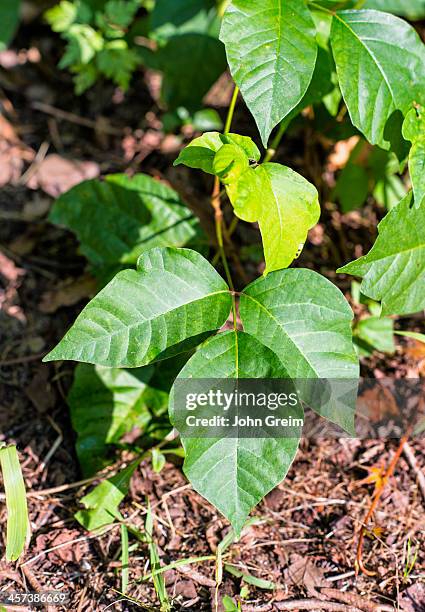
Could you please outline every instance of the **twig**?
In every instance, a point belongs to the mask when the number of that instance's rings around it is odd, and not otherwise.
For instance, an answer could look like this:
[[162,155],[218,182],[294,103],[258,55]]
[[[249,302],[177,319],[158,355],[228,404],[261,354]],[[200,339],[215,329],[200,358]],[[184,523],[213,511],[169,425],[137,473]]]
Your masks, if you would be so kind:
[[285,610],[297,612],[303,610],[311,610],[315,612],[321,611],[340,612],[365,612],[361,609],[356,607],[346,605],[341,603],[325,602],[317,599],[301,600],[293,600],[281,602],[275,602],[274,605],[277,610]]
[[333,588],[322,588],[320,592],[327,597],[346,604],[357,607],[366,612],[394,612],[394,607],[369,601],[362,596],[355,593],[344,592]]
[[403,454],[409,465],[415,474],[418,486],[421,492],[424,501],[425,503],[425,475],[418,464],[413,449],[408,442],[405,442],[403,449]]
[[36,361],[42,359],[47,353],[45,352],[27,356],[13,358],[8,360],[0,361],[0,367],[15,365],[22,363],[27,363],[32,361]]
[[31,178],[36,174],[45,158],[48,152],[50,146],[50,142],[42,142],[33,162],[27,170],[23,173],[19,179],[18,184],[21,185],[26,185]]
[[73,113],[67,112],[42,102],[35,101],[31,105],[34,109],[53,116],[59,119],[62,119],[72,123],[100,131],[112,135],[119,136],[123,134],[123,130],[113,127],[109,125],[99,124],[95,121],[90,119],[81,117]]
[[216,587],[216,582],[212,579],[205,576],[199,572],[195,570],[189,566],[175,566],[175,570],[203,586],[210,587]]

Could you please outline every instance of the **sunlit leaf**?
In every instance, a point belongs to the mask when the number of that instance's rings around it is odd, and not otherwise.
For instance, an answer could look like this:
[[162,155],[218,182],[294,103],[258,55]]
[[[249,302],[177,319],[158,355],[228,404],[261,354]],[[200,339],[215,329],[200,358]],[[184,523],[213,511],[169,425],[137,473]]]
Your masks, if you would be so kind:
[[266,147],[271,130],[289,114],[302,99],[311,81],[315,65],[317,52],[314,23],[304,3],[297,0],[232,0],[224,15],[220,38],[225,44],[228,61],[232,75],[257,123],[263,143]]
[[382,302],[382,314],[408,314],[420,311],[425,307],[425,207],[414,208],[412,204],[412,196],[410,192],[401,202],[388,213],[378,226],[379,235],[374,245],[367,255],[342,267],[337,271],[362,277],[361,292],[374,300]]

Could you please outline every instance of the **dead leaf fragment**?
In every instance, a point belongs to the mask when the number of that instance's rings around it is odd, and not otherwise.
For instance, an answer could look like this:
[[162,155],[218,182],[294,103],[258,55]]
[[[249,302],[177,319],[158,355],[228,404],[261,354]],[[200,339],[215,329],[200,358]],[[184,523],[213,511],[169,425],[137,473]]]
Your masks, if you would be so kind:
[[315,565],[312,559],[308,557],[303,557],[299,555],[293,555],[291,558],[291,563],[288,568],[285,569],[284,576],[285,583],[289,583],[295,586],[301,587],[305,587],[308,593],[312,597],[320,597],[320,593],[317,589],[329,585],[325,578],[325,570]]
[[47,156],[40,163],[28,181],[27,186],[32,189],[41,189],[53,197],[57,197],[82,181],[98,177],[100,173],[100,169],[97,163],[90,161],[83,161],[67,159],[56,154],[52,154]]
[[87,274],[75,280],[68,279],[60,283],[53,289],[44,293],[39,304],[39,310],[44,313],[49,314],[56,312],[61,307],[74,305],[86,298],[94,296],[98,288],[96,280]]

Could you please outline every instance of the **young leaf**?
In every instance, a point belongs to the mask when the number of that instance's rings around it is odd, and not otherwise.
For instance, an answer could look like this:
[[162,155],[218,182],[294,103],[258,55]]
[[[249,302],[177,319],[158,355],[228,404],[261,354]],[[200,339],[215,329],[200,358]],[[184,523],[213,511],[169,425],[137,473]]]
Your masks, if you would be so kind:
[[288,267],[303,247],[309,229],[316,224],[320,216],[320,207],[316,188],[299,174],[287,167],[273,163],[265,163],[255,169],[249,168],[241,176],[234,190],[228,192],[233,205],[236,216],[243,220],[251,222],[258,221],[262,237],[266,267],[266,273],[283,268]]
[[411,109],[406,116],[403,126],[403,137],[412,142],[412,146],[409,155],[409,170],[411,178],[414,195],[414,203],[417,208],[424,203],[425,195],[425,108],[421,106],[420,107]]
[[260,3],[255,0],[232,0],[224,15],[220,36],[225,45],[228,61],[232,75],[257,123],[264,146],[266,146],[272,129],[300,102],[306,92],[311,80],[316,61],[317,49],[314,24],[311,16],[304,3],[297,0],[264,0]]
[[[353,316],[350,306],[338,288],[329,281],[315,272],[305,269],[289,269],[274,272],[253,282],[242,292],[240,304],[240,315],[245,331],[273,351],[278,357],[292,379],[357,379],[359,372],[358,360],[352,341],[351,323]],[[323,416],[336,423],[348,431],[353,431],[354,407],[344,405],[344,411],[334,400],[319,407],[313,403],[311,407]],[[305,385],[309,394],[305,399],[310,401],[309,385]]]
[[181,152],[175,161],[174,166],[182,164],[192,168],[200,169],[209,174],[216,174],[214,167],[214,160],[217,153],[225,144],[232,145],[240,148],[245,154],[248,160],[255,161],[259,161],[260,157],[260,153],[254,142],[248,137],[230,133],[225,135],[217,132],[207,132],[189,143]]
[[104,467],[108,462],[107,456],[108,446],[120,441],[123,435],[135,427],[145,427],[151,419],[151,411],[168,405],[168,394],[149,387],[154,371],[153,365],[138,369],[127,370],[84,364],[79,364],[76,369],[72,386],[67,397],[73,428],[77,434],[76,451],[84,477],[90,476]]
[[[184,471],[194,488],[226,516],[239,536],[250,511],[266,494],[285,478],[298,449],[300,431],[298,427],[294,438],[201,438],[183,437],[182,441],[186,455],[184,466]],[[189,378],[227,379],[238,378],[286,378],[287,374],[276,355],[254,338],[242,332],[232,332],[219,334],[205,343],[188,362],[179,375],[178,380]],[[170,401],[171,420],[173,417],[173,402]],[[303,416],[300,410],[299,419]]]
[[0,449],[0,462],[6,498],[7,514],[6,557],[7,562],[15,561],[19,558],[24,549],[27,536],[30,528],[29,524],[25,485],[24,482],[16,448],[15,446],[6,446]]
[[164,352],[172,348],[175,355],[199,344],[199,336],[220,328],[227,319],[231,306],[231,298],[227,285],[210,264],[199,253],[186,249],[156,248],[140,255],[137,270],[126,270],[119,273],[84,309],[57,347],[45,357],[45,361],[64,359],[80,361],[113,367],[138,367],[172,355]]
[[0,8],[0,51],[6,48],[13,36],[17,27],[19,20],[20,0],[2,0]]
[[400,115],[405,115],[414,101],[421,102],[425,95],[423,84],[425,79],[425,47],[416,32],[408,23],[394,16],[377,11],[365,10],[349,10],[339,12],[334,16],[331,33],[331,43],[336,65],[339,82],[352,122],[366,137],[373,144],[377,144],[385,149],[389,149],[391,144],[398,147]]
[[65,226],[76,234],[81,244],[81,251],[96,268],[114,266],[119,263],[126,264],[135,264],[141,253],[157,246],[184,246],[191,242],[205,240],[198,222],[174,190],[146,175],[140,174],[130,178],[122,174],[108,175],[104,181],[94,180],[84,181],[58,198],[54,205],[49,217],[50,222]]
[[78,11],[76,3],[67,0],[63,0],[46,11],[44,17],[54,32],[66,32],[69,28],[76,20]]
[[103,481],[90,492],[81,499],[81,503],[84,505],[85,509],[78,511],[75,515],[76,520],[89,531],[93,531],[106,526],[122,518],[118,508],[121,503],[128,492],[130,480],[140,461],[140,459],[132,463],[112,477]]
[[374,300],[382,302],[382,314],[386,315],[395,314],[408,314],[420,311],[425,307],[425,207],[412,208],[412,195],[410,192],[399,204],[388,213],[378,226],[379,235],[374,245],[368,254],[336,271],[362,277],[361,292]]

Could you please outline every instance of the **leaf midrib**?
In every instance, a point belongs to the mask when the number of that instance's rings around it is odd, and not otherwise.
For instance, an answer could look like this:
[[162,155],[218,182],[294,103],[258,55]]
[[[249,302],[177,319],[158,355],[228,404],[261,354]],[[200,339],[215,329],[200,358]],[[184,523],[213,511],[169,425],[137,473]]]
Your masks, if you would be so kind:
[[303,359],[311,369],[314,374],[316,378],[318,378],[318,374],[313,366],[304,354],[290,336],[285,329],[278,319],[271,313],[269,309],[264,306],[263,304],[247,293],[243,293],[242,295],[253,301],[257,305],[265,311],[270,318],[274,321],[277,326],[294,347],[298,353]]
[[391,86],[388,81],[385,73],[382,68],[380,63],[377,59],[374,54],[353,29],[353,28],[336,13],[334,13],[334,17],[340,21],[353,35],[357,39],[360,44],[366,51],[375,63],[385,82],[387,86],[392,99],[396,107],[398,106]]

